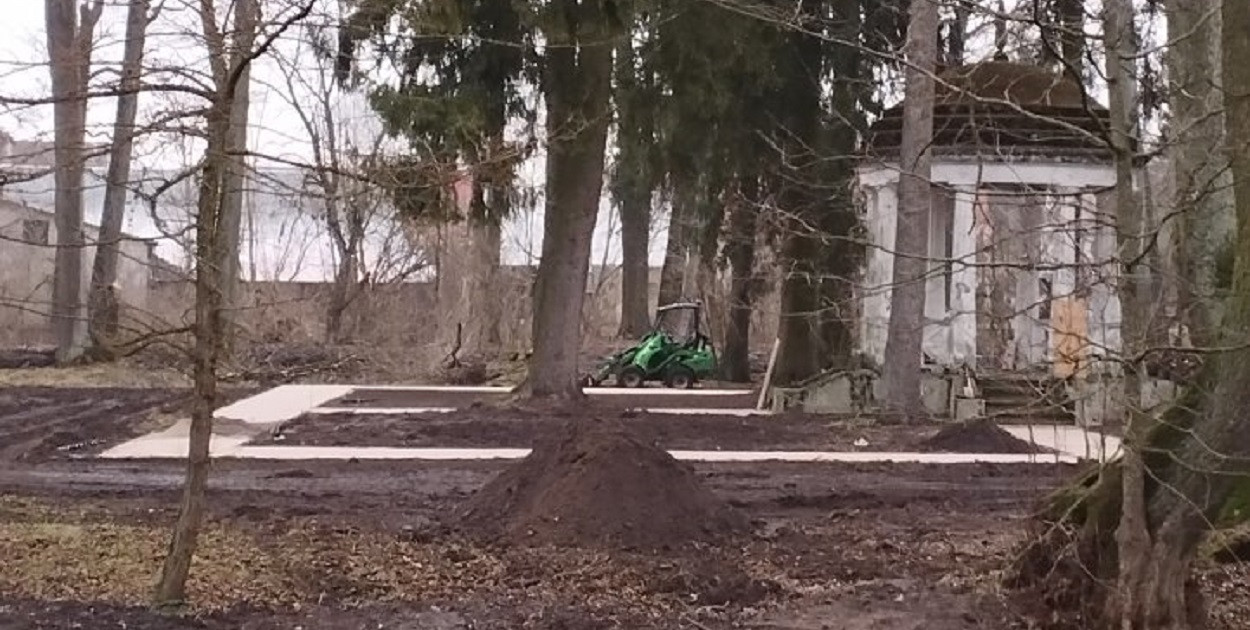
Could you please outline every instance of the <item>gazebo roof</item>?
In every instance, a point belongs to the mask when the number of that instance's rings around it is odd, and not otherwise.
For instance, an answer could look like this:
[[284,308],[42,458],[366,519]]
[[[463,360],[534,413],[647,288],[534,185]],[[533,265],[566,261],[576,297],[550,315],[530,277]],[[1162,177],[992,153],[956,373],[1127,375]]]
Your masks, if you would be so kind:
[[[1108,162],[1112,155],[1102,138],[1108,126],[1108,110],[1087,96],[1079,83],[1070,77],[1041,66],[995,61],[944,69],[939,72],[934,111],[934,151],[936,155],[987,158],[1008,161],[1021,159],[1042,158]],[[865,144],[866,157],[888,158],[897,156],[902,136],[902,105],[890,109],[869,129]]]

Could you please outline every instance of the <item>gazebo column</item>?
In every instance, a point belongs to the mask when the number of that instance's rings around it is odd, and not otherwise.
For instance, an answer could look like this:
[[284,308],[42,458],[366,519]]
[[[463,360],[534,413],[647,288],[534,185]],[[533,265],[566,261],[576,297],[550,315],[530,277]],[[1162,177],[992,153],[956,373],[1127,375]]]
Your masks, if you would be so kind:
[[893,277],[893,250],[898,208],[897,189],[897,175],[893,181],[885,180],[867,189],[868,197],[866,222],[869,232],[870,243],[866,252],[866,267],[861,290],[860,351],[872,358],[879,366],[884,360],[884,351],[888,335],[888,325]]
[[975,366],[977,329],[976,310],[977,270],[976,265],[976,235],[973,230],[976,195],[976,185],[962,185],[956,187],[952,229],[952,280],[950,289],[951,315],[951,344],[952,358],[955,363]]

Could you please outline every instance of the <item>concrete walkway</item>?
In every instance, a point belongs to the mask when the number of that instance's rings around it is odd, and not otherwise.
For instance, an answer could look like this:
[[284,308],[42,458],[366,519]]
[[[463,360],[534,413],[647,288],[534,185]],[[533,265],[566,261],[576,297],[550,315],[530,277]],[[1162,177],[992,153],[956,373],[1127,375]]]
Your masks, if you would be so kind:
[[[215,431],[210,447],[211,456],[294,460],[305,459],[407,459],[452,460],[513,459],[526,457],[529,449],[469,448],[434,448],[266,446],[246,446],[254,436],[307,413],[329,414],[334,413],[437,413],[455,410],[448,407],[414,408],[329,408],[320,406],[362,387],[350,385],[283,385],[219,409],[214,416],[224,422]],[[782,461],[791,462],[1002,463],[1072,463],[1082,459],[1102,459],[1119,451],[1120,440],[1091,433],[1074,426],[1037,425],[1004,427],[1014,436],[1057,451],[1053,454],[993,454],[801,451],[671,451],[675,458],[687,461],[720,462]],[[189,421],[181,421],[169,429],[144,436],[105,451],[100,457],[112,459],[151,458],[185,458],[189,439]],[[717,408],[713,406],[706,408],[647,408],[653,413],[735,415],[769,415],[759,410]],[[368,387],[372,389],[468,393],[507,392],[508,388],[486,387],[398,386]],[[707,396],[712,404],[719,395],[741,395],[743,390],[679,390],[647,389],[646,394],[673,394]],[[611,388],[587,389],[590,395],[638,394],[638,390]]]

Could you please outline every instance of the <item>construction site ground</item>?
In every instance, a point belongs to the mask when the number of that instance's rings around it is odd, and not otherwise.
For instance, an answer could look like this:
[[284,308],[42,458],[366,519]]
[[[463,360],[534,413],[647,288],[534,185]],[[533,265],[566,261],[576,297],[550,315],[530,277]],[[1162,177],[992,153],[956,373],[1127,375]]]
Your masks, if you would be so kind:
[[[773,449],[864,453],[876,447],[902,453],[917,449],[935,428],[886,427],[867,419],[754,416],[740,394],[706,394],[708,414],[675,393],[601,393],[580,409],[510,408],[494,390],[392,394],[364,413],[371,395],[356,388],[233,393],[237,400],[220,419],[218,438],[237,437],[252,448],[293,449],[287,443],[461,448],[459,459],[343,457],[254,457],[241,446],[213,462],[208,520],[192,572],[190,608],[173,615],[146,606],[177,509],[184,464],[173,456],[123,457],[115,449],[163,434],[161,449],[171,445],[188,409],[185,389],[7,388],[0,395],[0,629],[52,628],[229,629],[588,629],[607,628],[937,630],[1046,627],[1050,614],[1035,596],[1002,588],[1004,573],[1028,532],[1028,516],[1038,499],[1092,462],[1057,463],[1051,452],[1027,460],[918,463],[911,461],[715,461],[705,455],[685,461],[708,488],[750,519],[752,534],[720,544],[655,550],[497,545],[466,538],[451,518],[474,492],[511,464],[508,457],[472,457],[475,448],[517,447],[580,413],[634,422],[666,448],[759,453]],[[1198,569],[1216,629],[1240,628],[1250,613],[1250,564],[1202,561]]]

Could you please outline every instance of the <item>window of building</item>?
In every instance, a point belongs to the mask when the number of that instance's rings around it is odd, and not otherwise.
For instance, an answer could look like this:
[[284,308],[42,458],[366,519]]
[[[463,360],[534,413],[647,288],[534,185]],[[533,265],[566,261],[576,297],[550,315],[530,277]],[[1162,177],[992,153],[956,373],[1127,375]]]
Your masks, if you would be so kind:
[[49,245],[49,221],[38,219],[28,219],[23,221],[23,233],[22,240],[27,243],[38,245]]

